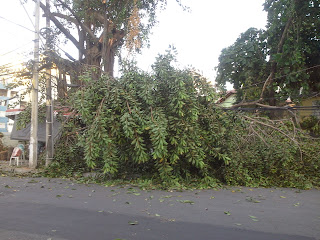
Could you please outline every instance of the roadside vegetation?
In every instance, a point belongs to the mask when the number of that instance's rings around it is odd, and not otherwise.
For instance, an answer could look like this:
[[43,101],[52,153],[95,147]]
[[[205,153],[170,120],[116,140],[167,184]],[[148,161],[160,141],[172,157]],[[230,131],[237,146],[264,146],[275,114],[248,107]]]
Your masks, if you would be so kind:
[[[250,28],[239,37],[234,44],[222,50],[217,69],[217,88],[224,90],[227,82],[232,83],[237,91],[237,103],[228,111],[216,105],[217,89],[212,87],[204,77],[192,69],[180,69],[176,67],[175,52],[172,48],[155,60],[152,72],[144,72],[134,64],[120,61],[121,75],[113,78],[115,56],[121,56],[122,47],[126,46],[128,52],[138,51],[144,45],[148,45],[148,35],[155,22],[157,7],[166,7],[166,1],[58,1],[50,10],[50,18],[54,25],[53,29],[47,29],[51,44],[51,50],[43,54],[42,69],[49,67],[60,72],[55,79],[58,94],[57,105],[68,110],[68,117],[58,116],[63,124],[60,140],[56,143],[54,161],[44,174],[53,177],[70,177],[85,181],[90,178],[104,183],[125,182],[137,183],[144,186],[156,186],[164,188],[209,188],[224,184],[257,187],[268,187],[272,186],[306,188],[320,186],[320,144],[318,119],[312,119],[301,124],[294,115],[287,114],[281,117],[258,110],[279,107],[290,95],[299,104],[299,97],[320,92],[319,31],[319,0],[306,1],[286,0],[265,0],[264,8],[268,13],[268,22],[265,30]],[[61,57],[58,49],[59,33],[72,42],[79,51],[78,61],[65,54],[71,61]],[[30,110],[20,114],[20,127],[30,120]],[[30,78],[32,66],[31,62],[23,75],[19,74],[17,78]],[[250,113],[245,111],[248,106],[255,109]],[[71,83],[67,88],[67,76]],[[74,27],[79,31],[68,31]]]
[[81,77],[89,85],[73,94],[69,102],[72,107],[72,114],[65,120],[61,140],[56,144],[55,161],[47,171],[48,176],[83,177],[82,173],[91,171],[96,179],[106,181],[117,180],[138,182],[172,188],[197,187],[214,187],[220,184],[269,187],[273,186],[307,188],[320,185],[320,158],[319,139],[312,137],[298,127],[294,119],[273,120],[259,113],[250,114],[239,111],[225,111],[214,104],[215,90],[202,76],[189,69],[181,70],[174,67],[174,54],[169,51],[164,55],[160,55],[154,65],[152,74],[143,72],[133,65],[126,66],[120,79],[113,79],[107,75],[103,76],[97,81],[92,81],[90,73]]

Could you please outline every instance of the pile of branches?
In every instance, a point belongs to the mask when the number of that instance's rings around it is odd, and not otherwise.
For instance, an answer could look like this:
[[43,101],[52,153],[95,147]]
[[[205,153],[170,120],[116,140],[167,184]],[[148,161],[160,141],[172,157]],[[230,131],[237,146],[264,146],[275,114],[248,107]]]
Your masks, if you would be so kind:
[[232,153],[231,160],[225,168],[224,177],[225,181],[232,185],[261,186],[278,186],[287,187],[310,188],[313,186],[319,186],[320,180],[320,175],[319,171],[320,167],[320,139],[312,137],[300,128],[297,124],[294,118],[275,120],[271,120],[266,117],[254,116],[250,116],[246,114],[238,114],[239,119],[241,119],[242,125],[239,130],[234,131],[234,135],[230,142],[230,150]]
[[[160,181],[162,184],[171,186],[179,184],[183,181],[198,180],[207,184],[224,182],[235,185],[261,186],[285,186],[308,187],[319,184],[319,156],[319,141],[306,136],[303,131],[297,128],[295,123],[289,120],[272,121],[266,118],[246,115],[238,112],[226,112],[214,105],[215,91],[204,78],[190,69],[180,70],[173,67],[174,56],[170,53],[158,57],[151,74],[145,73],[130,65],[126,67],[121,78],[115,79],[105,75],[95,82],[89,73],[81,77],[88,83],[86,87],[75,93],[71,101],[74,111],[74,116],[66,128],[66,139],[72,139],[72,144],[60,143],[58,151],[70,152],[66,155],[58,154],[60,161],[81,163],[89,168],[102,171],[112,177],[116,178],[135,174]],[[70,147],[72,151],[65,151],[60,146]]]

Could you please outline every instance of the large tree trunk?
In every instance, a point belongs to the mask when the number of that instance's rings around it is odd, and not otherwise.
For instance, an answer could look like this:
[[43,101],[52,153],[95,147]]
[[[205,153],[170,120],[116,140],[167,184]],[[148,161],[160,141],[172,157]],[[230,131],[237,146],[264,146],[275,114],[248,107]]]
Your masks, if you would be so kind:
[[58,99],[65,99],[67,95],[67,87],[66,74],[60,71],[59,70],[59,75],[57,83]]

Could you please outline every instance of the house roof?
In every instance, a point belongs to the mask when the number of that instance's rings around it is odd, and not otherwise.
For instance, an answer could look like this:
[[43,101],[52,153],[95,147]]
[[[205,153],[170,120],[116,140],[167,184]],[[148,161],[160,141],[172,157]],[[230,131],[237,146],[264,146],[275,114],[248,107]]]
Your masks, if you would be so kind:
[[[13,127],[10,138],[13,140],[28,141],[30,140],[30,135],[31,126],[30,122],[25,128],[17,130],[17,121],[15,121]],[[38,141],[41,142],[45,142],[46,140],[46,123],[44,122],[38,121],[38,132],[37,130],[38,136]],[[53,125],[53,141],[55,142],[59,137],[61,133],[60,128],[62,124],[55,119],[54,118]],[[16,115],[17,118],[20,115]]]
[[234,89],[227,91],[225,96],[220,98],[216,101],[216,104],[220,104],[227,100],[228,98],[234,94],[235,94],[238,92]]

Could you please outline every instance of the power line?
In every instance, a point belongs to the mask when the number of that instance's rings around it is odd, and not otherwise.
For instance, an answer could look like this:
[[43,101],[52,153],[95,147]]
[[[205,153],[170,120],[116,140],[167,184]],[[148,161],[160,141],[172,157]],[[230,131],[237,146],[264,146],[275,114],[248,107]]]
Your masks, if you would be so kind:
[[35,31],[28,28],[24,26],[14,22],[1,16],[0,17],[1,18],[13,24],[21,27],[25,29],[34,33]]
[[16,51],[28,45],[32,42],[33,42],[33,40],[24,45],[10,51],[0,55],[0,56],[4,56],[11,53]]
[[28,17],[33,27],[35,28],[35,26],[31,18],[24,5],[21,0],[20,1],[21,6],[25,9],[24,10]]
[[[303,99],[315,97],[319,95],[320,95],[320,93],[312,93],[310,94],[304,94],[294,95],[290,95],[290,98],[293,99],[300,99],[304,98]],[[263,100],[267,100],[274,99],[283,101],[288,97],[286,97],[282,99],[280,98],[283,96],[274,96],[276,97],[263,98]],[[247,102],[253,101],[252,102],[256,100],[257,99],[246,99]]]
[[[271,79],[272,80],[274,80],[286,77],[287,76],[298,73],[306,71],[311,69],[320,67],[320,65],[316,65],[314,66],[297,71],[293,72],[292,72],[288,74],[279,76]],[[267,81],[260,81],[262,82],[254,83],[252,84],[242,88],[234,89],[237,90],[242,90],[254,87],[258,87],[257,86],[265,83]]]
[[290,111],[310,111],[320,111],[320,106],[297,106],[295,107],[290,107],[286,108],[282,107],[269,108],[265,107],[244,108],[221,108],[222,110],[227,111],[236,111],[240,112],[253,111]]

